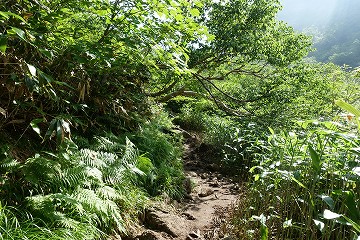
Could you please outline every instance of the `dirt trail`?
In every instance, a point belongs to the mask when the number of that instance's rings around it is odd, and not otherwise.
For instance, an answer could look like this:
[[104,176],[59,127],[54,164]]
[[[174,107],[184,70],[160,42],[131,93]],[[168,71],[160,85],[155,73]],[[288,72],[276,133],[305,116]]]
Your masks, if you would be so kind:
[[221,222],[225,220],[228,210],[235,202],[237,198],[239,189],[237,184],[213,170],[209,160],[203,158],[207,154],[203,154],[198,146],[194,145],[194,141],[189,141],[185,144],[184,167],[186,177],[185,186],[188,190],[188,194],[182,203],[177,203],[175,211],[162,207],[151,209],[146,213],[145,225],[149,229],[133,239],[140,240],[163,240],[167,239],[186,240],[199,239],[203,240],[208,239],[228,239],[233,239],[223,234],[221,227]]

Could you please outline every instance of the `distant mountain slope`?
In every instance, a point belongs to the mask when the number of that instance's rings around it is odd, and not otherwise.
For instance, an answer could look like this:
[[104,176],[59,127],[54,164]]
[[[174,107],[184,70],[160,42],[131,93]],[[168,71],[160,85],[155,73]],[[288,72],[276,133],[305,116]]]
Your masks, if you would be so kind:
[[318,61],[327,62],[333,62],[339,65],[348,65],[352,67],[360,66],[360,1],[356,0],[316,0],[318,1],[305,0],[296,3],[292,0],[283,0],[284,10],[279,15],[279,19],[286,21],[296,29],[307,32],[314,35],[314,46],[317,50],[309,55],[315,57]]

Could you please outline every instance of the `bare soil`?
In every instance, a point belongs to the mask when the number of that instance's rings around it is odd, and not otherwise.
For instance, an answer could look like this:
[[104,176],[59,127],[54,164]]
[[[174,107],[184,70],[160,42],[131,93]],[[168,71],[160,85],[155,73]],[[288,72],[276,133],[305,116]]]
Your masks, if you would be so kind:
[[195,138],[190,138],[185,145],[184,164],[184,168],[186,176],[185,187],[189,193],[181,203],[174,203],[170,206],[158,206],[148,210],[144,222],[147,229],[133,238],[140,240],[159,240],[168,239],[185,240],[200,239],[202,240],[209,239],[213,240],[218,239],[232,239],[222,227],[227,219],[230,207],[231,209],[237,200],[239,189],[239,185],[230,179],[222,175],[216,171],[217,166],[207,159],[203,158],[211,158],[208,153],[202,152]]

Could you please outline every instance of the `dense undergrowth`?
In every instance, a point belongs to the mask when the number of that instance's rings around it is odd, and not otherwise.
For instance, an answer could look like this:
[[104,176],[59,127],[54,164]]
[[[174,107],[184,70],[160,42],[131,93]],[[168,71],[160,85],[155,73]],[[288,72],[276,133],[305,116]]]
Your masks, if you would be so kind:
[[111,133],[95,136],[90,139],[74,135],[73,141],[64,141],[55,152],[42,151],[22,162],[16,161],[7,150],[3,148],[1,153],[2,161],[0,166],[1,194],[0,239],[93,239],[104,238],[111,234],[126,234],[138,225],[138,219],[151,197],[160,196],[176,199],[181,198],[183,194],[183,175],[181,161],[180,135],[174,131],[172,135],[166,135],[163,131],[171,131],[172,126],[165,114],[158,112],[153,119],[143,124],[138,131],[118,136]]
[[[247,183],[246,197],[241,201],[232,221],[232,233],[242,239],[268,238],[287,239],[355,239],[359,233],[358,132],[332,120],[340,112],[333,100],[342,99],[351,103],[359,103],[359,73],[330,64],[323,64],[304,58],[310,49],[310,37],[295,32],[291,27],[275,19],[281,3],[276,0],[189,1],[185,0],[129,0],[123,1],[89,0],[4,0],[0,7],[0,239],[103,239],[111,235],[132,233],[149,199],[160,197],[178,199],[183,196],[182,139],[178,126],[200,140],[199,150],[204,157],[216,163],[218,170]],[[294,120],[306,122],[294,128]],[[307,119],[322,119],[317,125]],[[275,130],[268,139],[269,126]],[[360,114],[354,112],[356,120]]]
[[[329,121],[321,120],[303,120],[280,127],[275,125],[276,130],[263,125],[263,121],[240,121],[236,118],[221,116],[209,102],[184,102],[183,111],[174,119],[181,126],[191,131],[200,131],[201,144],[207,146],[206,150],[211,152],[212,160],[220,165],[220,171],[243,182],[243,188],[237,205],[234,209],[228,222],[224,226],[224,233],[242,239],[359,239],[360,233],[360,177],[359,170],[360,164],[358,123],[359,111],[352,106],[342,101],[336,101],[337,105],[352,113],[328,115]],[[185,100],[179,98],[178,103]]]
[[310,121],[300,122],[301,126],[290,132],[284,131],[270,134],[268,139],[258,147],[263,150],[255,157],[259,164],[251,169],[254,178],[246,189],[246,197],[239,200],[239,204],[234,211],[232,222],[236,236],[242,239],[358,239],[360,231],[359,227],[360,213],[359,170],[360,162],[358,149],[359,145],[359,139],[356,133],[348,131],[347,126],[334,122],[325,122]]

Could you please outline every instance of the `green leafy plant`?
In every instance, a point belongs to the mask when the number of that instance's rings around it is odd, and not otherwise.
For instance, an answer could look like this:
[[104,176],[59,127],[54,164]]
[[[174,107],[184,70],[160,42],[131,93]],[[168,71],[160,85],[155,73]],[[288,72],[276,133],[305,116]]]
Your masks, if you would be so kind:
[[[305,121],[299,123],[301,128],[296,131],[276,133],[272,131],[267,144],[263,143],[261,152],[256,155],[260,164],[251,169],[254,179],[247,192],[248,198],[240,201],[239,212],[235,212],[234,224],[238,227],[235,232],[244,239],[251,239],[255,236],[263,235],[262,231],[256,230],[257,226],[252,220],[252,216],[267,215],[266,222],[268,227],[269,235],[276,239],[356,239],[359,234],[358,230],[359,214],[359,176],[356,172],[360,163],[358,154],[353,150],[359,147],[359,138],[351,132],[346,132],[347,127],[336,122]],[[239,229],[241,225],[245,230]]]

